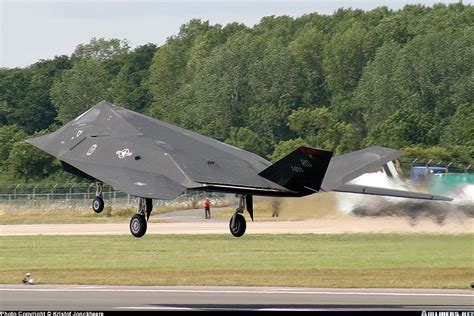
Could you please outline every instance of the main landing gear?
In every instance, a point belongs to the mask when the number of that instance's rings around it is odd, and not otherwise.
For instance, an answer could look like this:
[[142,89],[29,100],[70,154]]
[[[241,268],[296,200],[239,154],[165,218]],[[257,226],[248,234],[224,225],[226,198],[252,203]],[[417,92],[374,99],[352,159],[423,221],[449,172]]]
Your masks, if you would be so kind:
[[[153,202],[151,198],[139,198],[139,203],[137,213],[131,218],[130,223],[130,228],[131,234],[135,237],[139,238],[145,235],[147,228],[147,222],[149,218],[153,208]],[[101,181],[97,181],[96,184],[97,187],[95,196],[92,202],[92,207],[95,213],[101,213],[104,208],[103,191],[104,183]]]
[[94,198],[93,199],[92,204],[92,208],[95,213],[100,213],[103,211],[105,204],[103,198],[103,189],[104,183],[100,181],[97,181],[96,184],[97,188],[96,189],[96,193]]
[[245,209],[247,210],[252,220],[253,220],[253,206],[252,195],[239,195],[239,205],[234,214],[230,219],[229,226],[231,234],[235,237],[240,237],[244,235],[246,230],[246,221],[244,216],[242,215]]
[[137,210],[137,214],[132,217],[130,221],[130,232],[134,237],[139,238],[145,235],[147,228],[147,222],[149,218],[152,211],[153,205],[152,199],[148,198],[139,198],[139,205]]

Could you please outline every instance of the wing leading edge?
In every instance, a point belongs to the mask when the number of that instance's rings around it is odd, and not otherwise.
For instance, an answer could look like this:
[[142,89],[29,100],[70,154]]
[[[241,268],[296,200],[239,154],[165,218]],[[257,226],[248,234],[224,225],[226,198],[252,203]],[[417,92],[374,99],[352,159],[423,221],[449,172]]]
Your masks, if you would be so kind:
[[378,146],[374,146],[368,148],[353,152],[333,158],[329,166],[321,188],[326,191],[331,191],[352,193],[383,196],[407,198],[430,200],[452,201],[452,199],[447,197],[423,193],[376,187],[347,183],[365,173],[371,172],[398,158],[403,153],[400,151]]
[[332,191],[351,193],[373,195],[394,197],[409,198],[429,200],[451,201],[454,199],[446,197],[410,191],[405,191],[385,188],[373,187],[361,185],[350,184],[346,184]]
[[337,189],[348,182],[366,173],[374,171],[385,164],[396,159],[403,154],[402,152],[392,149],[378,146],[374,146],[335,157],[331,160],[321,187],[325,191],[332,191]]

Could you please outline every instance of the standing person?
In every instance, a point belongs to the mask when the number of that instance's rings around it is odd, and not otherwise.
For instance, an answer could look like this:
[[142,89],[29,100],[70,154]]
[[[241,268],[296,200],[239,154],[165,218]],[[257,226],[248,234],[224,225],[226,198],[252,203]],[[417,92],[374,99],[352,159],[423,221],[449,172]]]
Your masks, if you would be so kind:
[[205,219],[209,219],[211,218],[210,211],[210,202],[209,198],[206,198],[204,202],[205,214]]
[[272,217],[278,217],[280,212],[281,200],[280,200],[277,198],[273,198],[272,201]]

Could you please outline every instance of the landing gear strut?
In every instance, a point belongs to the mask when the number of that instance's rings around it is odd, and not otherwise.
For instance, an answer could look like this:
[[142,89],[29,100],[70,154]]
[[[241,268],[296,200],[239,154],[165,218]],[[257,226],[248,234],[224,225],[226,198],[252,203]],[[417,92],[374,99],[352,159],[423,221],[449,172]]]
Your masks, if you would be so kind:
[[147,222],[152,211],[153,206],[152,199],[148,198],[139,198],[139,205],[137,210],[137,214],[132,217],[130,221],[130,232],[134,237],[139,238],[145,235],[147,228]]
[[245,209],[246,208],[250,215],[253,221],[253,210],[252,195],[239,195],[239,205],[231,219],[230,218],[229,226],[231,234],[236,237],[240,237],[244,235],[246,230],[246,221],[244,216],[242,215]]
[[103,194],[103,185],[104,185],[102,181],[97,181],[96,184],[97,188],[96,189],[96,193],[92,203],[92,208],[95,213],[100,213],[103,211],[105,204],[102,196]]

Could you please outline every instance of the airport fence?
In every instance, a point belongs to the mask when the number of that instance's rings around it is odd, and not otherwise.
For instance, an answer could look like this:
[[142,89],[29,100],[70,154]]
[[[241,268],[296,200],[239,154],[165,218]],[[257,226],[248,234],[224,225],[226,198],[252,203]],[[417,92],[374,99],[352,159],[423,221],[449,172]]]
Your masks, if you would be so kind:
[[[0,211],[90,211],[92,202],[95,195],[95,184],[86,185],[78,184],[74,184],[66,186],[61,186],[57,184],[47,186],[18,184],[7,188],[0,188]],[[213,199],[215,204],[229,204],[234,202],[232,197],[228,195],[215,193],[193,192],[184,194],[173,200],[154,200],[155,207],[167,207],[188,209],[201,207],[202,201],[207,197]],[[122,191],[116,190],[107,185],[104,185],[103,196],[105,203],[115,209],[119,209],[136,208],[138,204],[138,198]]]

